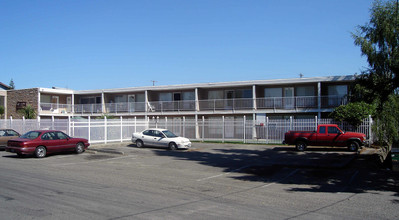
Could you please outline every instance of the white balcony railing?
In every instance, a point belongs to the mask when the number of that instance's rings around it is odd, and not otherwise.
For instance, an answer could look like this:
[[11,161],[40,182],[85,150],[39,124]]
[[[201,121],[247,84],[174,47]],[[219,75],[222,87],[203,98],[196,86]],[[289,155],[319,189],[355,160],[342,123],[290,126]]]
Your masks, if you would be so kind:
[[[347,104],[348,101],[346,96],[323,96],[319,97],[315,96],[302,96],[298,97],[267,97],[254,99],[250,98],[236,99],[225,99],[203,100],[198,101],[200,111],[250,110],[254,109],[254,100],[256,103],[256,109],[287,109],[310,108],[317,109],[319,106],[319,99],[321,108],[333,108],[338,106]],[[77,104],[73,105],[67,104],[41,103],[40,108],[41,113],[51,113],[60,114],[65,113],[88,114],[109,113],[113,114],[126,113],[145,112],[147,104],[147,112],[170,112],[193,111],[197,111],[196,102],[193,100],[186,100],[182,101],[151,101],[147,103],[143,102],[139,102],[129,103],[125,102],[119,103],[93,104]]]
[[193,100],[185,100],[181,101],[155,101],[149,102],[148,109],[149,112],[164,112],[177,111],[175,112],[184,111],[195,111],[195,101]]
[[145,102],[124,102],[122,103],[106,103],[105,105],[105,109],[106,113],[128,113],[141,112],[145,112]]
[[44,113],[61,113],[59,114],[71,113],[72,111],[72,105],[68,104],[64,104],[50,103],[40,103],[40,111]]
[[318,106],[318,100],[317,96],[305,96],[303,97],[271,97],[259,98],[256,100],[258,109],[287,109],[306,108],[317,108]]
[[204,100],[199,100],[199,106],[200,110],[205,111],[229,110],[244,110],[253,109],[253,99],[251,98],[245,98],[241,99],[224,99]]

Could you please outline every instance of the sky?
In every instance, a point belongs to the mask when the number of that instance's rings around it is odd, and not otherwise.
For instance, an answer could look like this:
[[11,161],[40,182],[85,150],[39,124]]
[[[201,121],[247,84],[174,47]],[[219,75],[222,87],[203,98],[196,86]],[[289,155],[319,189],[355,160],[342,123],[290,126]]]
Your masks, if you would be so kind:
[[199,83],[297,78],[302,74],[305,77],[348,75],[358,74],[368,66],[366,58],[362,55],[359,47],[355,46],[351,33],[356,31],[357,26],[366,24],[369,20],[372,0],[173,0],[47,0],[0,0],[0,82],[9,84],[12,79],[17,89],[41,87],[45,88],[58,87],[79,90],[106,89],[148,86],[157,85],[175,85]]

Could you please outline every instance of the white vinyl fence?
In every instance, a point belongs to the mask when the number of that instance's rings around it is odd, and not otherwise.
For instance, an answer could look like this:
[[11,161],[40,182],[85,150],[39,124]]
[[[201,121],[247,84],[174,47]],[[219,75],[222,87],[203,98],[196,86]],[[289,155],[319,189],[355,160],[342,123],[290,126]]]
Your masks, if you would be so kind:
[[318,124],[338,124],[340,128],[346,131],[364,132],[369,140],[373,139],[371,127],[372,125],[372,117],[366,118],[356,130],[347,123],[336,122],[331,119],[319,119],[316,117],[313,119],[296,119],[292,118],[286,119],[272,119],[266,118],[266,122],[257,124],[254,120],[244,117],[225,117],[223,116],[210,119],[201,118],[196,120],[191,118],[187,120],[185,117],[179,118],[154,118],[149,120],[133,118],[105,119],[21,119],[4,119],[0,120],[0,127],[13,129],[22,134],[31,130],[45,129],[46,130],[60,130],[74,137],[80,137],[88,139],[90,143],[102,143],[130,141],[132,133],[149,128],[166,128],[178,135],[186,137],[192,140],[203,141],[237,142],[252,143],[279,144],[283,141],[285,132],[292,130],[315,131]]

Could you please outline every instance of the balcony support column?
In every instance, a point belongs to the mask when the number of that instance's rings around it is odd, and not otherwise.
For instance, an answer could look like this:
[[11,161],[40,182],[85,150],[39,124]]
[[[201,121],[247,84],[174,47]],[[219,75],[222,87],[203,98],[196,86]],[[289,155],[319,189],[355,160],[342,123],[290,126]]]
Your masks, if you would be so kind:
[[256,90],[256,86],[254,85],[252,86],[253,94],[253,109],[256,110],[257,110],[257,104],[256,99],[257,101],[256,97],[257,99]]
[[145,115],[145,119],[148,120],[149,120],[148,117],[148,108],[149,104],[148,99],[148,90],[146,90],[145,93],[145,109],[144,107]]
[[317,99],[318,107],[317,105],[318,111],[318,118],[321,118],[321,82],[318,82],[317,85]]
[[101,107],[102,113],[106,113],[105,102],[105,98],[104,91],[102,91],[101,96]]
[[195,88],[195,110],[196,112],[200,111],[199,100],[198,88]]
[[71,108],[72,114],[75,113],[75,106],[74,108],[75,102],[75,96],[76,95],[72,94],[71,99]]

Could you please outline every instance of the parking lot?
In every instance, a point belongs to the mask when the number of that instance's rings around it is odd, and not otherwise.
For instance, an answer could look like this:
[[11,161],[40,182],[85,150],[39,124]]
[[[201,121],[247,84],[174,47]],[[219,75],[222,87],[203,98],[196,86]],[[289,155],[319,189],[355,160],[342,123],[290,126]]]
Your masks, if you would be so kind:
[[113,143],[105,145],[95,145],[83,154],[59,154],[40,159],[29,157],[21,158],[0,150],[0,183],[2,188],[0,192],[0,219],[399,219],[399,178],[397,172],[382,170],[367,162],[370,156],[366,149],[359,154],[349,152],[344,148],[311,148],[305,152],[296,152],[293,147],[281,146],[193,143],[192,149],[185,151],[172,151],[156,148],[137,148],[129,143]]

